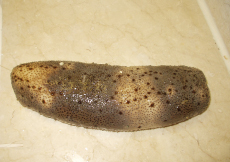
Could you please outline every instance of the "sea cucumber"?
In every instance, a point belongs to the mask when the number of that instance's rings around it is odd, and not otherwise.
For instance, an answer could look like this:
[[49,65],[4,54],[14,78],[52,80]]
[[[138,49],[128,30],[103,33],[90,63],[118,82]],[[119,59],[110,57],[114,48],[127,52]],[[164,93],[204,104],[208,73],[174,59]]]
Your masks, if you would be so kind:
[[106,64],[85,63],[68,61],[41,61],[22,64],[17,66],[12,70],[11,75],[12,86],[18,100],[22,105],[38,112],[43,115],[68,124],[87,128],[111,131],[117,132],[124,131],[130,132],[164,127],[173,125],[187,120],[202,113],[208,108],[210,101],[210,94],[205,77],[202,71],[196,68],[184,66],[114,66]]

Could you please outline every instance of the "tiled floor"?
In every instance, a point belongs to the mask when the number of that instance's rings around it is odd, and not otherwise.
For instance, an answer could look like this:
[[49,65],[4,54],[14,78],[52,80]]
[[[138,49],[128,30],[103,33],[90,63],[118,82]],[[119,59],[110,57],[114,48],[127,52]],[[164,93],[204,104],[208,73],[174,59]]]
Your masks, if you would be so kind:
[[[196,1],[187,0],[135,1],[113,0],[90,1],[52,0],[28,1],[2,0],[3,15],[2,52],[0,102],[0,161],[14,161],[18,162],[43,161],[55,162],[59,161],[80,162],[112,162],[123,161],[127,162],[152,161],[184,161],[188,162],[197,161],[229,161],[230,129],[229,109],[230,81],[229,75],[208,26]],[[74,127],[44,117],[26,108],[22,107],[16,99],[11,86],[10,75],[12,68],[18,64],[37,60],[71,60],[85,62],[106,63],[114,65],[184,65],[196,67],[202,70],[206,76],[211,93],[211,102],[208,110],[201,115],[183,123],[166,128],[128,133],[115,133]],[[220,30],[226,44],[229,50],[229,1],[210,0],[208,4]]]

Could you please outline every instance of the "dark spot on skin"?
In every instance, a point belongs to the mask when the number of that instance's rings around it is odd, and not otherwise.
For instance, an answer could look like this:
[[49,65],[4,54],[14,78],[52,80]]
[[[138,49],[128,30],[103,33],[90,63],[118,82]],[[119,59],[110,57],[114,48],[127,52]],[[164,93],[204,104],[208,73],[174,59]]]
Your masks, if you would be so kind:
[[58,67],[54,66],[52,67],[55,69]]
[[144,97],[146,100],[148,98],[145,94]]
[[132,81],[135,81],[135,79],[132,79]]
[[175,90],[175,92],[178,92],[178,90]]
[[31,88],[29,85],[26,87]]
[[40,65],[40,67],[43,67],[43,65]]
[[138,126],[138,128],[141,128],[141,126]]
[[191,92],[195,94],[197,92],[194,90]]
[[62,70],[66,70],[67,69],[63,67]]
[[185,82],[188,82],[188,80],[185,80]]
[[143,74],[140,76],[144,76],[144,74]]
[[157,76],[156,78],[155,76],[155,80],[158,80]]
[[42,103],[45,104],[45,100],[43,98]]
[[31,96],[31,99],[33,99],[33,96]]
[[160,73],[158,74],[162,75],[162,73]]
[[167,90],[170,92],[173,90],[170,88]]
[[143,73],[147,74],[147,72],[145,72]]
[[49,67],[46,66],[45,68],[47,69]]
[[121,78],[122,76],[123,75],[118,75],[118,78]]
[[43,87],[39,87],[38,90],[41,90],[42,88]]
[[152,103],[151,102],[150,107],[154,107],[154,103]]
[[173,75],[176,75],[176,73],[173,73]]
[[19,88],[22,90],[23,90],[23,87]]
[[199,101],[198,103],[198,107],[200,105]]
[[111,77],[111,75],[109,74],[106,76]]
[[29,70],[33,70],[33,68],[29,68]]
[[136,88],[133,90],[136,92],[139,90]]
[[117,90],[116,92],[115,90],[115,94],[118,94]]
[[128,77],[131,75],[127,74]]
[[55,92],[51,92],[51,95],[54,96],[55,94]]
[[58,85],[61,85],[63,83],[59,82],[58,81]]
[[153,71],[148,71],[151,73]]
[[176,108],[178,109],[176,110],[180,112],[182,110],[180,108]]
[[129,104],[130,102],[128,99],[126,103]]
[[151,90],[155,90],[154,86],[153,88],[152,86]]
[[202,97],[205,97],[203,94]]
[[151,92],[147,92],[147,94],[151,94]]
[[99,109],[100,114],[102,111],[102,109]]
[[71,78],[71,76],[68,76],[69,81]]
[[26,67],[31,67],[28,65],[26,65]]
[[148,83],[147,81],[147,85],[150,85],[149,81]]
[[160,95],[162,93],[158,91],[157,94]]
[[172,78],[175,79],[175,77]]
[[187,87],[187,85],[183,86],[183,87],[184,91]]
[[82,101],[80,100],[79,99],[78,104],[82,104]]
[[29,80],[26,80],[26,82],[29,82]]
[[33,86],[31,87],[34,89],[37,87]]
[[63,95],[63,93],[61,92],[58,93],[61,95]]
[[153,73],[157,74],[159,72],[156,71]]
[[112,97],[111,95],[111,99],[114,99],[113,95]]
[[139,70],[139,68],[137,68],[135,69]]
[[192,89],[192,86],[190,86],[190,89]]
[[119,113],[121,116],[123,114],[120,110]]
[[133,101],[137,101],[136,97],[135,99],[134,97]]
[[168,104],[171,102],[168,100],[165,102]]
[[47,83],[50,83],[50,80],[47,80]]
[[152,76],[152,74],[149,74],[149,76]]
[[24,97],[24,95],[22,95],[20,96]]
[[116,83],[116,80],[113,80],[114,83]]

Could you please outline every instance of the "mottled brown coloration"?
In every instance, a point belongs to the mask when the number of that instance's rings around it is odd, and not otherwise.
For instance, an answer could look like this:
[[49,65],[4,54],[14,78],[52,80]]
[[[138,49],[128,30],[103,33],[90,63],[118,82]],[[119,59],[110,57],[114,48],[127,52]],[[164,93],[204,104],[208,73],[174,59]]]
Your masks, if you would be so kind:
[[50,117],[65,123],[73,125],[96,129],[112,131],[135,131],[151,129],[173,125],[187,120],[204,112],[208,107],[210,100],[210,95],[204,74],[199,69],[183,66],[135,66],[131,67],[119,66],[113,66],[105,64],[89,64],[77,62],[59,61],[47,61],[45,62],[34,62],[20,65],[14,68],[11,74],[12,84],[14,90],[17,98],[22,105],[32,109],[47,117]]

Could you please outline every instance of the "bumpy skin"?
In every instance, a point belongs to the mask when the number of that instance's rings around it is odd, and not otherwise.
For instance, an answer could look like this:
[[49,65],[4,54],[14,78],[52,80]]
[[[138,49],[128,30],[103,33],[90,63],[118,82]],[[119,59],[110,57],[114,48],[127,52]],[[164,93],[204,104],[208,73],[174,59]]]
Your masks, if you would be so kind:
[[50,117],[56,120],[73,125],[96,129],[112,131],[136,131],[169,126],[185,121],[204,112],[208,107],[210,100],[210,95],[204,74],[199,69],[183,66],[135,66],[131,67],[119,66],[113,66],[105,64],[90,64],[77,62],[61,61],[47,61],[45,62],[35,62],[22,64],[14,68],[11,74],[12,85],[17,98],[22,105],[32,109],[47,117]]

